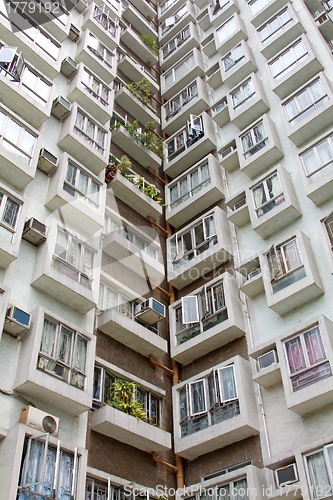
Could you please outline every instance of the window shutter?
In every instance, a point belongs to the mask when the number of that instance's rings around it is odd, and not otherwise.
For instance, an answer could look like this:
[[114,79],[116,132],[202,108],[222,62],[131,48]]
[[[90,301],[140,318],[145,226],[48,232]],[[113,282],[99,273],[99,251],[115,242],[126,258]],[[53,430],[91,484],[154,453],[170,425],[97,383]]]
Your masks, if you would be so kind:
[[279,260],[276,251],[274,244],[272,246],[266,255],[267,257],[272,281],[276,278],[278,274],[282,273],[282,270],[280,266]]
[[183,324],[187,324],[198,323],[199,321],[198,296],[194,295],[195,296],[190,296],[182,297],[182,310]]
[[[27,450],[25,459],[24,472],[22,486],[25,487],[30,487],[44,484],[46,463],[48,447],[48,443],[49,433],[44,433],[36,436],[31,436],[28,440]],[[36,447],[42,449],[42,453],[36,453]],[[44,443],[39,440],[45,439]]]

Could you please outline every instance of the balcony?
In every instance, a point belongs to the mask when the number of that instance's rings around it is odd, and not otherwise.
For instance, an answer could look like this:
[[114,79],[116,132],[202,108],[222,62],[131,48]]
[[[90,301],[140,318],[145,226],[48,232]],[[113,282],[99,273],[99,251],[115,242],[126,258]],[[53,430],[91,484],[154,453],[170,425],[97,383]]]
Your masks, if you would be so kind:
[[144,76],[148,80],[150,84],[150,91],[152,95],[156,94],[159,90],[159,84],[158,79],[154,77],[142,66],[129,55],[124,55],[118,62],[118,70],[119,70],[132,81],[135,82],[141,81]]
[[[276,343],[280,363],[282,379],[287,408],[302,417],[316,411],[322,411],[322,408],[333,403],[333,386],[332,367],[331,360],[333,359],[332,340],[333,326],[332,321],[322,315],[320,315],[281,335]],[[306,336],[310,332],[318,342],[318,348],[321,352],[321,358],[315,364],[310,356],[308,360],[301,370],[298,365],[294,373],[290,370],[288,359],[288,343],[290,343],[290,339],[299,342],[300,337]],[[298,343],[294,346],[299,348],[300,347]],[[303,349],[300,350],[302,355]]]
[[245,28],[242,20],[236,13],[226,21],[224,23],[221,27],[214,31],[214,35],[216,50],[223,56],[235,46],[243,40],[247,40],[247,36]]
[[168,352],[167,341],[162,338],[156,333],[148,329],[148,328],[125,316],[121,312],[114,309],[109,309],[97,317],[97,329],[109,336],[113,338],[144,356],[149,356],[151,353],[155,358],[159,358]]
[[234,124],[241,130],[245,128],[269,110],[269,105],[267,101],[261,80],[260,81],[254,72],[249,77],[235,88],[231,90],[227,97],[230,116],[230,121]]
[[116,56],[110,51],[94,36],[87,30],[80,38],[77,45],[77,49],[75,59],[76,62],[81,62],[90,69],[107,84],[110,84],[115,78],[117,65]]
[[[292,96],[282,102],[284,124],[288,137],[297,147],[314,138],[314,130],[316,135],[323,131],[332,124],[333,94],[327,79],[321,72],[316,79],[308,83],[300,89]],[[306,108],[302,103],[302,98],[307,100]]]
[[92,413],[91,430],[112,438],[131,446],[149,453],[153,452],[164,452],[171,449],[171,434],[159,428],[137,419],[134,416],[128,415],[110,406],[107,405]]
[[[180,363],[185,365],[220,347],[225,345],[245,335],[245,329],[242,310],[238,295],[239,282],[228,273],[224,273],[217,278],[205,284],[205,291],[208,301],[215,290],[223,294],[223,304],[219,304],[215,311],[207,311],[203,318],[190,324],[185,324],[180,326],[176,325],[176,317],[181,310],[183,319],[185,313],[182,309],[182,301],[180,300],[174,303],[170,309],[170,321],[171,357]],[[191,292],[191,297],[197,297],[198,302],[202,288]],[[176,332],[179,327],[180,331]]]
[[[49,317],[57,324],[62,323],[63,317],[57,316],[41,307],[37,307],[32,313],[31,327],[27,335],[22,337],[18,362],[20,367],[17,371],[13,389],[27,397],[36,399],[50,405],[67,414],[77,416],[91,408],[91,396],[92,392],[96,337],[87,331],[83,331],[76,325],[66,321],[66,327],[74,333],[78,331],[86,341],[86,354],[85,365],[80,370],[85,374],[79,376],[72,370],[69,378],[70,369],[51,361],[52,353],[49,360],[43,359],[46,364],[42,367],[40,354],[43,336],[45,316]],[[71,364],[71,360],[68,360],[68,368]],[[78,377],[81,383],[75,382]]]
[[188,24],[191,22],[196,24],[196,10],[194,5],[190,0],[186,0],[182,7],[160,24],[159,29],[159,42],[161,46],[165,45],[169,41]]
[[224,197],[224,191],[222,177],[222,171],[218,160],[210,153],[206,158],[199,162],[187,171],[185,175],[178,177],[166,186],[166,219],[173,227],[178,228],[197,215],[215,204]]
[[196,78],[205,76],[205,67],[202,53],[195,47],[192,51],[162,75],[160,80],[161,84],[161,95],[166,100],[170,99],[192,82]]
[[146,279],[149,277],[152,282],[159,283],[162,281],[165,275],[164,270],[164,265],[160,262],[149,255],[148,254],[126,238],[122,233],[113,232],[102,239],[102,250],[114,259],[122,264],[133,272]]
[[[97,176],[106,166],[108,162],[111,136],[111,132],[98,124],[89,115],[82,112],[77,103],[73,103],[71,111],[64,119],[61,123],[60,132],[58,142],[58,146],[72,156],[89,169]],[[89,126],[94,125],[94,129],[89,131],[89,135],[85,132],[89,123]]]
[[236,138],[237,148],[239,152],[240,162],[240,168],[248,177],[253,178],[265,171],[273,164],[281,159],[284,155],[276,129],[274,124],[267,115],[263,115],[260,121],[251,125],[247,131]]
[[[45,207],[52,212],[60,210],[66,226],[73,227],[90,237],[99,230],[103,228],[104,223],[105,195],[105,186],[103,173],[98,177],[93,175],[89,172],[81,165],[76,162],[65,153],[61,157],[55,174],[51,175],[46,198]],[[91,184],[99,191],[93,193],[89,196],[88,192],[84,194],[78,188],[67,181],[67,170],[69,162],[76,170],[75,176],[83,175],[87,183],[86,191]]]
[[138,140],[126,130],[125,126],[122,125],[112,131],[112,142],[133,158],[135,160],[142,166],[146,168],[150,167],[150,168],[155,171],[162,165],[162,160],[158,156],[145,146]]
[[254,185],[250,186],[247,191],[247,197],[252,226],[252,229],[260,235],[264,239],[266,239],[298,218],[302,216],[290,174],[281,166],[279,165],[257,180]]
[[[299,21],[296,13],[291,4],[289,2],[282,11],[269,20],[263,25],[259,27],[257,31],[260,39],[259,46],[261,52],[266,59],[270,59],[291,43],[298,37],[303,34],[305,30]],[[276,18],[279,24],[272,29],[269,28]],[[281,13],[284,16],[279,23]]]
[[244,189],[240,192],[232,195],[226,200],[226,204],[229,208],[228,213],[228,217],[229,221],[236,225],[239,228],[245,225],[250,222],[250,218],[249,209]]
[[113,91],[86,68],[82,62],[78,66],[78,70],[73,78],[69,81],[68,95],[68,99],[71,103],[75,102],[94,117],[98,121],[103,124],[107,124],[113,111]]
[[333,39],[333,9],[331,8],[326,10],[326,9],[315,17],[315,22],[319,30],[328,43],[329,42]]
[[156,219],[162,215],[162,207],[155,201],[143,192],[134,184],[127,179],[118,172],[116,172],[110,184],[108,185],[108,189],[111,189],[114,195],[128,205],[145,218],[151,217],[152,219]]
[[223,96],[217,103],[216,102],[212,108],[212,117],[217,124],[221,127],[222,127],[227,124],[230,120],[229,108],[227,104],[227,100],[226,96]]
[[[275,58],[268,62],[270,70],[269,75],[272,90],[282,99],[286,97],[295,91],[313,77],[323,70],[323,66],[315,56],[305,35],[302,35],[302,37],[295,41],[288,48],[277,54]],[[289,57],[288,63],[283,62]]]
[[236,264],[235,269],[242,274],[245,279],[242,282],[240,289],[243,293],[252,299],[264,292],[264,287],[262,274],[258,254]]
[[[152,15],[148,11],[143,11],[142,7],[146,8],[150,10],[151,8],[149,4],[143,0],[136,3],[137,7],[134,6],[134,4],[125,0],[122,6],[122,17],[132,26],[141,34],[145,34],[151,36],[155,39],[157,38],[157,28],[156,24],[151,19],[156,16],[156,12]],[[142,8],[139,10],[139,6]],[[145,12],[144,14],[141,12]]]
[[[30,68],[24,61],[22,54],[13,52],[13,58],[7,69],[0,67],[0,100],[5,103],[9,108],[20,116],[34,127],[39,128],[47,120],[50,115],[52,101],[49,98],[52,87],[52,83],[47,81],[44,76],[34,70],[34,68]],[[36,96],[36,98],[32,97],[30,89],[26,91],[23,85],[23,79],[25,76],[25,83],[30,73],[34,73],[34,84],[37,79],[42,81],[41,85],[43,86],[44,94],[43,98]],[[19,70],[17,66],[19,62]]]
[[182,58],[186,55],[194,48],[200,49],[200,38],[199,31],[197,26],[191,22],[180,32],[173,38],[162,47],[160,49],[160,55],[159,59],[161,68],[165,71],[171,67],[175,64]]
[[140,39],[140,34],[130,25],[120,33],[120,40],[132,51],[137,55],[140,60],[147,64],[155,65],[158,61],[158,56]]
[[[17,258],[21,241],[21,237],[24,224],[27,207],[23,204],[24,199],[13,191],[4,186],[0,191],[1,200],[0,205],[2,215],[0,221],[0,269],[3,269]],[[2,326],[0,322],[0,326],[2,329]]]
[[183,172],[189,167],[211,152],[216,148],[217,143],[214,122],[205,111],[198,117],[192,116],[195,123],[189,125],[180,130],[165,142],[167,150],[165,154],[166,158],[163,164],[164,172],[171,177],[174,178]]
[[162,128],[165,133],[169,135],[173,134],[182,127],[186,125],[189,114],[199,115],[210,108],[209,86],[200,78],[198,77],[192,82],[177,95],[165,104],[161,109]]
[[218,150],[218,157],[222,167],[228,172],[232,172],[240,166],[239,161],[238,151],[237,150],[235,141],[231,142],[233,143],[225,144]]
[[[1,177],[7,181],[13,186],[21,190],[31,182],[35,176],[36,169],[40,147],[40,141],[39,132],[33,128],[10,111],[5,106],[1,105],[0,112],[6,116],[0,130]],[[15,135],[10,129],[13,122],[15,125]]]
[[[219,207],[215,207],[212,211],[208,212],[187,226],[167,240],[168,268],[168,281],[178,289],[182,289],[187,285],[199,278],[203,272],[207,273],[227,261],[232,257],[232,249],[229,224],[225,213]],[[183,247],[179,246],[185,237],[185,241]],[[199,238],[202,243],[196,243]],[[198,234],[197,239],[195,234]]]
[[223,82],[230,88],[232,88],[243,80],[252,73],[257,71],[257,67],[253,57],[252,52],[245,41],[243,40],[230,50],[219,62],[221,77]]
[[248,3],[251,15],[251,22],[256,28],[261,25],[280,10],[282,8],[287,4],[287,0],[250,0]]
[[161,123],[159,119],[154,108],[148,104],[144,104],[136,95],[124,86],[116,92],[114,97],[114,101],[126,111],[137,119],[141,123],[145,124],[149,122],[155,121],[157,124]]
[[89,30],[104,44],[111,50],[118,48],[120,37],[120,26],[116,24],[113,18],[108,15],[107,10],[104,6],[99,6],[92,2],[83,15],[82,30]]
[[[324,293],[322,284],[312,249],[310,239],[300,231],[296,231],[290,238],[276,244],[269,249],[260,257],[260,261],[263,277],[266,296],[268,307],[281,316],[282,316],[306,303],[319,297]],[[284,254],[289,251],[290,259],[287,263],[282,269],[280,260]],[[279,255],[276,261],[276,266],[272,264],[274,257],[278,251]]]
[[[259,426],[257,418],[256,403],[253,391],[248,391],[248,381],[252,379],[250,363],[238,355],[213,368],[218,373],[228,366],[234,375],[230,384],[236,384],[237,390],[234,385],[232,401],[224,402],[216,401],[213,411],[206,411],[198,415],[189,416],[187,421],[180,425],[180,415],[183,410],[180,406],[180,392],[185,385],[190,386],[198,380],[207,382],[209,388],[210,382],[209,375],[212,369],[203,372],[173,387],[174,428],[175,432],[175,453],[188,460],[193,460],[198,457],[255,435],[259,435]],[[207,409],[210,402],[205,402]]]
[[217,28],[225,21],[231,16],[235,13],[239,14],[240,11],[236,0],[220,0],[215,4],[211,5],[209,8],[209,20],[210,24]]
[[81,262],[74,266],[68,261],[71,259],[62,259],[55,253],[57,250],[57,228],[55,224],[50,222],[48,229],[48,235],[47,242],[38,246],[36,256],[35,265],[32,277],[31,285],[45,294],[70,307],[81,314],[85,314],[96,306],[98,291],[98,271],[100,264],[100,251],[92,245],[84,245],[80,240],[76,240],[75,237],[69,230],[66,232],[71,240],[79,241],[81,245],[81,249],[86,248],[92,252],[93,266],[91,270],[85,269]]
[[158,18],[160,23],[163,23],[166,18],[172,15],[179,9],[179,5],[182,3],[177,0],[165,0],[158,4],[157,7],[157,12]]

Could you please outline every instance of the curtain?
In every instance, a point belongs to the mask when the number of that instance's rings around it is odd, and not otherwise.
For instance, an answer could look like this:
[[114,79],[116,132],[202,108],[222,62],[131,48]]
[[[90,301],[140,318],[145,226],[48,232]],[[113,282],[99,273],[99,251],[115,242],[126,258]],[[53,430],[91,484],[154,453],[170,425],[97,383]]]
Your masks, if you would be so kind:
[[318,79],[315,83],[310,86],[310,88],[314,101],[317,101],[326,95],[326,93],[321,82]]
[[69,365],[71,360],[70,358],[71,356],[71,349],[72,345],[73,331],[69,330],[63,326],[61,326],[60,334],[59,336],[58,359],[67,365]]
[[255,208],[259,208],[262,204],[264,200],[264,188],[263,184],[260,184],[260,185],[253,189],[253,194],[255,206]]
[[237,398],[237,394],[234,375],[234,370],[233,366],[229,366],[219,370],[220,385],[221,391],[221,402],[224,403]]
[[322,339],[318,327],[315,328],[304,334],[304,338],[306,346],[310,364],[311,365],[315,364],[321,361],[326,359],[326,356]]
[[233,104],[234,108],[238,106],[242,101],[243,99],[242,95],[242,91],[241,88],[240,88],[236,90],[232,95]]
[[74,367],[78,369],[80,372],[85,373],[86,365],[87,343],[87,341],[82,337],[83,336],[77,335],[76,342],[75,356],[74,363]]
[[330,483],[326,466],[323,452],[319,452],[314,454],[307,457],[307,463],[312,492],[314,499],[322,497],[325,491],[330,491],[331,489]]
[[65,260],[66,260],[67,247],[68,243],[68,235],[63,231],[59,229],[58,228],[57,239],[55,249],[55,254]]
[[243,85],[243,90],[245,99],[249,97],[250,95],[254,93],[254,89],[253,85],[252,80],[250,80]]
[[301,158],[305,171],[306,174],[309,175],[314,171],[320,166],[318,162],[313,148],[307,152],[301,156]]
[[204,219],[205,239],[207,239],[215,235],[216,235],[216,228],[214,214],[212,214]]
[[89,276],[92,276],[93,268],[93,257],[94,255],[92,251],[87,248],[84,248],[84,255],[83,268],[83,272]]
[[214,301],[215,311],[217,311],[225,307],[225,303],[223,287],[223,283],[221,283],[218,285],[213,287],[213,293]]
[[71,500],[71,491],[73,475],[74,458],[73,455],[68,454],[64,452],[61,452],[61,456],[59,472],[59,479],[57,495],[57,500]]
[[228,484],[217,487],[219,488],[218,489],[218,500],[230,500],[230,488]]
[[87,118],[87,122],[86,133],[91,139],[94,139],[95,131],[95,124],[91,120]]
[[100,186],[96,182],[92,180],[91,183],[90,195],[90,199],[97,204],[98,204],[99,192]]
[[186,417],[188,413],[187,408],[187,397],[186,385],[182,387],[179,392],[180,404],[180,422],[182,422]]
[[68,163],[65,180],[72,186],[75,187],[76,181],[76,175],[77,169],[74,165],[69,162]]
[[271,189],[272,197],[274,197],[280,194],[281,192],[281,188],[278,176],[276,173],[275,175],[270,178],[271,184]]
[[233,500],[248,500],[247,483],[247,482],[246,478],[245,478],[238,481],[235,481],[233,487],[233,494],[234,492]]
[[241,45],[240,45],[236,47],[235,48],[232,52],[232,56],[235,63],[240,60],[243,56],[243,50]]
[[291,121],[298,113],[298,109],[296,103],[296,98],[295,98],[291,100],[284,105],[284,108],[288,121]]
[[172,205],[179,197],[178,194],[178,183],[170,188],[170,199]]
[[191,190],[192,190],[198,186],[199,184],[199,171],[198,169],[196,170],[190,174],[190,178]]
[[307,51],[302,41],[299,41],[298,43],[293,46],[293,48],[296,58],[299,59],[307,53]]
[[306,365],[300,338],[299,336],[285,343],[286,351],[290,371],[291,375],[307,367]]
[[204,381],[202,380],[190,384],[191,396],[191,407],[192,405],[191,411],[192,415],[198,414],[206,411],[206,406],[204,386]]
[[49,356],[50,357],[54,357],[55,353],[54,352],[56,332],[57,325],[53,322],[45,318],[41,343],[40,352]]
[[252,148],[254,144],[253,141],[251,131],[248,132],[242,136],[241,135],[241,139],[243,151],[245,153]]
[[317,146],[316,147],[317,152],[320,158],[321,164],[323,165],[333,160],[333,153],[329,143],[327,139],[321,143]]
[[84,172],[80,171],[79,176],[78,186],[78,190],[85,195],[87,195],[88,189],[88,184],[89,178]]
[[69,252],[68,262],[72,265],[77,268],[79,268],[80,260],[81,248],[81,244],[77,241],[74,239],[72,239],[70,247],[70,254]]
[[107,290],[106,307],[107,310],[111,308],[118,308],[118,292],[117,292],[113,290],[109,287],[106,287]]
[[82,114],[79,110],[77,113],[75,125],[78,128],[83,131],[84,130],[85,118],[86,118],[84,114]]

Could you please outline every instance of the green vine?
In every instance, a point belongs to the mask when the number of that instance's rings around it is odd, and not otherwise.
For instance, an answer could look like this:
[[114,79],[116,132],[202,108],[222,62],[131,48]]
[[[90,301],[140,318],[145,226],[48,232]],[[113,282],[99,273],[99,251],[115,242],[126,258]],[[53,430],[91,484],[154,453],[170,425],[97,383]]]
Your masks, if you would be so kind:
[[150,99],[151,95],[150,90],[150,83],[148,79],[144,77],[143,76],[142,80],[136,83],[126,84],[124,84],[125,88],[127,89],[136,97],[146,106],[150,105],[149,104]]
[[147,416],[146,412],[143,408],[143,404],[138,402],[134,397],[138,385],[133,382],[127,382],[119,380],[112,384],[111,395],[110,393],[111,399],[106,403],[109,405],[129,415],[133,416],[139,420],[147,421]]
[[[138,120],[136,120],[132,123],[127,121],[124,126],[124,127],[135,140],[145,146],[158,156],[159,158],[164,159],[164,153],[163,140],[152,131],[151,132],[150,127],[156,122],[150,122],[145,125],[146,132],[139,132],[138,128],[139,128]],[[112,131],[121,126],[121,122],[117,122],[112,126],[110,127],[111,131]]]
[[144,34],[140,36],[140,38],[146,46],[152,50],[155,54],[155,55],[159,56],[159,48],[156,40],[149,35]]

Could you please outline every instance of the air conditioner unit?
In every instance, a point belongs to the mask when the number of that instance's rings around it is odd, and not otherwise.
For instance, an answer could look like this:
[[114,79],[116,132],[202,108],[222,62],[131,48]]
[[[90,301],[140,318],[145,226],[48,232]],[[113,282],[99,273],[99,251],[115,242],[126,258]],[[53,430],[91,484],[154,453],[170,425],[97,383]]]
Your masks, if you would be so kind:
[[64,98],[65,97],[59,96],[53,101],[52,105],[51,114],[60,120],[66,116],[70,111],[71,109],[71,103]]
[[248,275],[248,279],[250,279],[260,274],[261,272],[261,268],[259,267],[251,271]]
[[31,406],[25,406],[21,411],[19,422],[35,429],[42,432],[49,433],[51,436],[58,437],[60,419],[58,418]]
[[23,229],[22,238],[36,246],[45,241],[46,239],[46,226],[42,223],[36,219],[32,218],[25,222],[25,224]]
[[87,8],[88,4],[87,0],[78,0],[75,6],[75,9],[81,13]]
[[66,77],[70,77],[77,69],[77,64],[75,60],[68,56],[62,61],[61,66],[61,73],[65,75]]
[[259,370],[262,370],[272,365],[273,364],[278,362],[277,358],[277,354],[275,350],[272,350],[258,357],[257,359]]
[[77,27],[72,24],[71,24],[68,37],[73,41],[77,41],[80,36],[80,31]]
[[30,314],[12,305],[7,311],[6,317],[3,330],[7,333],[15,337],[16,337],[29,330],[31,318]]
[[234,209],[235,210],[236,210],[240,208],[245,205],[246,205],[246,198],[243,198],[243,199],[236,203],[235,202]]
[[44,148],[43,147],[40,151],[37,167],[37,168],[43,172],[48,175],[49,174],[57,167],[58,162],[58,158],[52,154]]
[[230,147],[224,151],[223,151],[221,155],[223,159],[224,158],[227,156],[233,151],[233,147],[232,146]]
[[149,299],[135,306],[135,317],[141,321],[145,323],[150,325],[154,324],[161,319],[165,318],[165,306],[153,298],[149,298]]
[[283,467],[276,470],[275,469],[275,473],[276,481],[278,486],[282,486],[290,484],[298,481],[298,477],[296,465],[295,463]]

